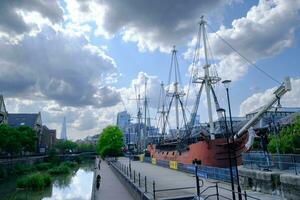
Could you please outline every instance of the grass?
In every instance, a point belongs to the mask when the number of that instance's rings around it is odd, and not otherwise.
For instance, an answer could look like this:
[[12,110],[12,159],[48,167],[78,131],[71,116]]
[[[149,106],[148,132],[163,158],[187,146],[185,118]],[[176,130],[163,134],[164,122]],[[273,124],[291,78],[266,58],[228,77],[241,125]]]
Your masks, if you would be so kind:
[[50,175],[46,174],[38,173],[34,173],[29,175],[28,175],[24,177],[18,179],[17,182],[17,187],[20,188],[28,189],[33,190],[41,190],[51,185],[51,179]]

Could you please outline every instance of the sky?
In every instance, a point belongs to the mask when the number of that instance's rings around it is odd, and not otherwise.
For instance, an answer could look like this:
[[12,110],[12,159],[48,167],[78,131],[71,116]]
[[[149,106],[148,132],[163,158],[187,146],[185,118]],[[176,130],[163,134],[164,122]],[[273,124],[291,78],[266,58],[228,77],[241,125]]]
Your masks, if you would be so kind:
[[[248,63],[225,44],[218,36],[222,37],[244,56],[280,83],[287,76],[291,77],[293,90],[286,94],[281,101],[283,106],[300,106],[300,0],[167,0],[163,1],[157,0],[54,0],[50,1],[20,0],[5,0],[0,2],[0,93],[4,95],[6,106],[9,113],[32,113],[41,112],[43,124],[56,129],[59,137],[64,115],[67,120],[68,137],[74,140],[99,133],[105,126],[116,123],[117,113],[126,109],[133,117],[136,115],[135,88],[144,94],[143,84],[146,76],[150,113],[155,119],[161,82],[168,83],[168,74],[170,66],[172,46],[176,45],[178,60],[182,82],[180,86],[183,91],[190,93],[186,110],[192,110],[196,87],[189,85],[189,81],[199,21],[203,14],[207,23],[208,38],[211,50],[213,67],[221,78],[232,80],[230,91],[233,115],[241,116],[263,105],[270,97],[279,84]],[[225,90],[221,83],[217,83],[215,88],[221,107],[226,108]],[[207,120],[206,96],[202,96],[198,113],[202,122]],[[201,59],[197,66],[201,72],[204,54],[200,54]],[[157,124],[153,119],[152,124]]]

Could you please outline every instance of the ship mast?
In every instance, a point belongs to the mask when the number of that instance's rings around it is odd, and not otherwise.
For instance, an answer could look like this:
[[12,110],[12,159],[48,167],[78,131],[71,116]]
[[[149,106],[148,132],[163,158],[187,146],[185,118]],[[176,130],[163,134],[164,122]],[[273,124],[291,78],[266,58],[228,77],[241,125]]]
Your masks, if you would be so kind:
[[184,92],[179,90],[180,77],[180,73],[178,64],[177,55],[177,51],[174,46],[172,51],[172,55],[171,64],[169,75],[169,81],[168,85],[170,86],[170,83],[172,75],[173,69],[174,71],[174,79],[173,86],[174,90],[173,92],[169,92],[169,90],[168,90],[166,95],[170,97],[171,99],[168,106],[166,118],[165,118],[163,126],[163,135],[166,127],[166,124],[168,121],[169,116],[173,101],[175,101],[175,110],[176,130],[176,135],[177,139],[179,139],[180,127],[179,110],[180,108],[182,113],[185,126],[186,124],[186,118],[184,109],[183,104],[181,98],[185,95]]
[[[200,83],[201,85],[200,89],[197,95],[196,101],[194,105],[193,112],[191,113],[191,117],[189,125],[191,127],[194,125],[195,119],[199,105],[202,89],[204,84],[207,100],[208,115],[209,127],[210,137],[213,141],[215,138],[215,130],[213,120],[212,106],[211,91],[212,93],[215,106],[217,110],[219,106],[218,100],[214,92],[213,85],[221,80],[218,76],[219,75],[211,75],[210,72],[211,64],[209,63],[208,52],[208,41],[206,29],[206,22],[203,18],[203,15],[199,24],[198,38],[195,52],[195,56],[194,60],[193,65],[195,65],[194,67],[199,63],[200,47],[200,43],[201,37],[202,35],[204,53],[205,59],[205,65],[203,66],[204,72],[204,76],[201,76],[198,74],[193,75],[193,83]],[[220,113],[218,113],[219,118],[220,117]]]

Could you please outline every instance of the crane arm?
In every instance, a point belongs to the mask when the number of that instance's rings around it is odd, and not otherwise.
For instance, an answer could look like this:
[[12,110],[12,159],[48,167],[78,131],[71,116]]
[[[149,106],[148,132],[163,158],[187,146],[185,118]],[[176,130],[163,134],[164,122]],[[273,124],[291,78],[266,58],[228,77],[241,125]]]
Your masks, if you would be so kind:
[[287,92],[291,90],[291,85],[290,78],[288,77],[286,77],[283,83],[273,94],[273,96],[269,102],[265,105],[256,113],[254,117],[253,117],[239,130],[237,134],[235,134],[234,139],[240,138],[240,137],[244,135],[249,128],[255,123],[256,123],[259,118],[275,103]]

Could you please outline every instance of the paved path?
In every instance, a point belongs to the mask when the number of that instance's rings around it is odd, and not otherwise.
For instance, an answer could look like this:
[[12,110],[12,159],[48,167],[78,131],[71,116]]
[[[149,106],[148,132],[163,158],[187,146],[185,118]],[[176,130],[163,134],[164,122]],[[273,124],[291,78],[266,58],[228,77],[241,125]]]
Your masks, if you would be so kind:
[[100,171],[98,168],[98,162],[99,158],[96,158],[95,163],[95,176],[96,178],[99,173],[101,177],[101,181],[99,190],[97,190],[95,186],[96,180],[94,177],[93,192],[94,190],[92,199],[95,200],[133,200],[133,198],[126,188],[120,181],[113,172],[106,162],[102,160],[100,166]]
[[[142,177],[147,176],[147,183],[149,180],[148,187],[149,187],[148,192],[152,193],[152,183],[155,179],[156,189],[178,188],[194,186],[196,185],[195,177],[193,174],[182,172],[175,170],[154,165],[148,163],[144,163],[139,161],[131,161],[132,170],[135,170],[136,172],[140,172]],[[156,193],[156,197],[160,198],[181,195],[179,196],[186,195],[191,195],[196,194],[195,189],[187,189],[183,190],[177,190],[165,192]],[[249,195],[265,200],[279,200],[282,199],[278,196],[274,196],[266,194],[249,191],[247,191]],[[204,180],[204,188],[210,186],[215,185],[214,180]],[[232,196],[231,192],[223,190],[219,190],[221,194],[229,198],[233,197]],[[128,158],[119,158],[120,162],[126,165],[129,163]],[[221,182],[223,183],[219,183],[220,186],[225,188],[230,189],[230,184]],[[207,195],[215,193],[215,188],[212,188],[203,194]],[[215,199],[216,197],[210,198]],[[224,199],[223,197],[219,199]]]

